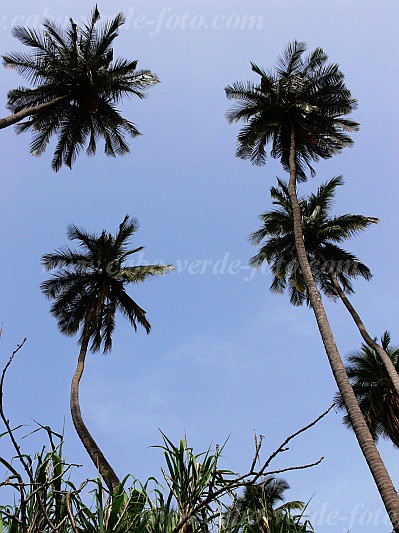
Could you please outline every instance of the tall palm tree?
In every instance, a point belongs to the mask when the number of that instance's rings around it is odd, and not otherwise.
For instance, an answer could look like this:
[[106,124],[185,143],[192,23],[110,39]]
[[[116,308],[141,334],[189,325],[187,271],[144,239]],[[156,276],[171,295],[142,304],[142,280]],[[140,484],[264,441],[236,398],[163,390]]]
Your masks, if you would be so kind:
[[[347,296],[354,292],[350,279],[361,276],[367,280],[371,279],[371,273],[368,267],[361,262],[352,254],[337,245],[366,228],[371,224],[379,222],[377,218],[348,214],[330,217],[329,212],[337,186],[343,185],[343,179],[339,176],[320,186],[316,194],[299,199],[302,217],[302,228],[307,255],[314,279],[320,291],[332,298],[340,297],[355,322],[363,339],[370,348],[377,351],[385,366],[397,393],[399,396],[399,377],[390,357],[376,340],[370,336],[363,322]],[[292,210],[287,185],[282,180],[278,180],[278,187],[272,187],[271,194],[274,203],[278,208],[261,215],[262,225],[260,229],[251,234],[250,239],[255,246],[263,243],[258,253],[251,259],[250,264],[257,268],[266,260],[270,265],[274,278],[270,288],[274,292],[284,292],[288,285],[291,303],[299,306],[306,300],[309,305],[309,300],[303,276],[299,266],[295,242]]]
[[104,352],[111,350],[113,333],[115,326],[115,315],[118,310],[127,318],[135,330],[139,324],[149,333],[150,325],[145,312],[126,292],[126,284],[143,282],[151,276],[164,274],[173,267],[160,265],[138,266],[129,266],[125,263],[131,255],[143,249],[143,247],[133,249],[129,248],[129,240],[138,228],[137,221],[126,216],[121,224],[115,236],[104,231],[100,234],[90,233],[73,225],[68,228],[68,236],[70,240],[76,240],[79,244],[79,251],[64,247],[43,256],[42,265],[48,271],[54,271],[51,278],[41,283],[41,288],[46,297],[54,300],[50,311],[57,319],[60,331],[67,335],[73,335],[80,331],[80,351],[76,370],[72,379],[70,405],[73,423],[80,439],[110,490],[115,491],[120,485],[119,479],[89,432],[82,418],[79,400],[79,384],[83,373],[88,347],[94,352],[102,348]]
[[57,172],[64,162],[70,169],[77,155],[85,146],[88,155],[95,155],[98,138],[103,138],[105,143],[105,153],[110,156],[122,155],[129,152],[126,136],[134,137],[140,134],[134,124],[122,116],[116,106],[126,96],[146,97],[145,89],[159,83],[157,77],[150,70],[136,70],[138,62],[119,58],[114,60],[112,45],[125,18],[121,13],[102,26],[98,26],[100,14],[96,6],[89,22],[80,27],[71,19],[67,28],[63,29],[51,20],[45,20],[43,33],[22,27],[14,27],[13,34],[21,43],[33,49],[31,53],[14,52],[2,56],[4,65],[15,70],[32,84],[33,88],[20,87],[8,92],[8,108],[14,113],[0,120],[0,129],[17,123],[24,119],[29,119],[17,126],[17,133],[32,130],[31,154],[38,156],[44,152],[52,136],[57,135],[57,142],[51,167]]
[[[380,436],[390,439],[395,446],[399,448],[399,395],[393,387],[390,377],[377,352],[364,343],[359,351],[353,352],[348,358],[347,373],[367,424],[376,443]],[[386,331],[381,339],[381,345],[390,358],[397,373],[399,372],[399,349],[390,345],[390,335]],[[344,408],[342,398],[338,393],[335,399],[337,407]],[[347,427],[352,428],[349,417],[345,414],[344,422]]]
[[274,72],[269,74],[252,63],[252,70],[261,77],[259,84],[237,82],[226,88],[226,96],[239,102],[226,114],[230,122],[244,121],[245,125],[239,133],[237,155],[259,165],[265,163],[267,143],[271,142],[271,156],[279,159],[290,176],[288,190],[293,213],[295,242],[300,267],[330,365],[362,451],[376,483],[395,530],[399,533],[399,498],[366,424],[347,376],[308,259],[303,237],[300,206],[297,195],[297,181],[306,179],[306,168],[315,173],[310,162],[332,157],[346,146],[350,146],[352,141],[348,134],[358,128],[357,123],[344,117],[356,108],[356,101],[345,86],[344,77],[337,64],[327,64],[327,56],[321,48],[316,49],[305,58],[306,44],[295,42],[287,47]]

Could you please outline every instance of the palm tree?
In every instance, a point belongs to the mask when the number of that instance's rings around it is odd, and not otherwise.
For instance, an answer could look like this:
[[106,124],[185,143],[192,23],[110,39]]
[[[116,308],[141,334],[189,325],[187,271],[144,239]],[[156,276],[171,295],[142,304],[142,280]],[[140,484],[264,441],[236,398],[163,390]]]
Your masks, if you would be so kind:
[[[382,363],[378,353],[367,345],[363,344],[360,351],[353,352],[348,358],[349,364],[345,367],[367,424],[376,443],[380,436],[390,439],[396,447],[399,447],[399,395],[393,387],[389,376],[385,367]],[[389,333],[385,332],[381,339],[382,346],[390,358],[397,373],[399,372],[399,349],[390,346],[391,339]],[[342,398],[338,393],[335,399],[337,407],[344,408]],[[349,417],[345,414],[344,422],[347,427],[352,428]]]
[[[308,197],[299,199],[302,216],[302,227],[307,255],[314,279],[320,291],[334,299],[338,296],[347,308],[355,322],[366,344],[378,353],[384,364],[399,396],[399,377],[390,357],[368,332],[363,322],[346,295],[354,293],[350,279],[360,276],[367,280],[371,279],[371,273],[368,267],[361,262],[352,254],[341,248],[338,244],[365,229],[371,224],[379,222],[376,218],[359,215],[346,214],[341,216],[329,217],[329,212],[337,186],[343,185],[343,178],[339,176],[320,186],[316,194],[312,194]],[[258,253],[251,259],[250,264],[258,269],[265,260],[270,264],[274,278],[270,288],[274,292],[284,292],[288,285],[291,304],[300,305],[306,300],[309,305],[309,298],[303,276],[298,263],[294,234],[294,226],[291,205],[287,185],[282,180],[278,180],[278,188],[274,187],[270,190],[273,202],[278,208],[261,215],[262,225],[260,229],[251,234],[250,239],[254,245],[258,245],[265,241]]]
[[226,114],[230,122],[243,121],[245,124],[238,136],[237,156],[259,165],[264,164],[266,157],[266,145],[271,142],[271,156],[279,159],[290,177],[288,191],[293,213],[295,242],[299,263],[311,304],[335,380],[341,393],[358,441],[395,529],[399,533],[399,498],[366,424],[347,376],[309,263],[303,237],[300,206],[297,195],[297,180],[305,180],[307,167],[314,174],[311,162],[331,157],[353,143],[348,134],[359,128],[357,123],[344,117],[356,108],[356,101],[345,86],[344,77],[337,64],[327,64],[327,56],[321,48],[316,49],[305,58],[306,44],[294,42],[287,47],[284,54],[279,60],[274,73],[268,73],[252,63],[252,70],[260,76],[259,84],[237,82],[226,88],[226,96],[239,102]]
[[79,401],[79,385],[84,369],[86,355],[89,348],[94,352],[102,347],[104,352],[111,350],[113,333],[115,326],[115,316],[117,309],[127,318],[136,331],[139,324],[149,333],[150,325],[145,312],[127,293],[125,288],[128,283],[139,283],[151,276],[164,274],[173,267],[160,265],[138,266],[127,266],[126,261],[131,255],[143,249],[142,247],[132,249],[128,247],[129,239],[136,231],[138,227],[137,221],[126,216],[121,224],[115,236],[104,231],[100,234],[90,233],[73,225],[68,228],[68,239],[77,241],[80,247],[78,251],[65,247],[43,256],[42,265],[48,272],[56,269],[51,278],[41,283],[41,288],[46,297],[54,300],[50,311],[57,319],[60,331],[67,335],[73,335],[80,331],[80,350],[77,367],[72,380],[70,402],[72,419],[79,437],[107,485],[110,491],[115,491],[120,485],[119,479],[92,437],[83,421]]
[[122,116],[116,106],[126,96],[146,97],[145,89],[159,83],[157,77],[150,70],[136,70],[138,62],[119,58],[114,61],[112,45],[125,18],[121,13],[101,27],[98,23],[100,14],[96,6],[89,22],[80,27],[71,19],[65,31],[51,20],[45,20],[43,33],[22,27],[14,27],[13,34],[21,43],[33,49],[31,53],[14,52],[2,56],[5,67],[15,70],[29,81],[35,88],[21,87],[8,92],[8,108],[14,113],[0,120],[0,129],[17,123],[24,119],[29,118],[17,126],[17,133],[32,130],[31,154],[38,156],[44,152],[52,136],[57,135],[57,142],[51,167],[57,172],[64,162],[70,169],[77,155],[85,146],[88,155],[95,155],[98,138],[104,138],[106,155],[115,157],[129,152],[126,136],[134,137],[140,134],[134,124]]
[[[232,530],[239,531],[266,533],[273,533],[277,528],[273,527],[278,525],[278,531],[297,532],[301,531],[305,532],[310,531],[305,524],[300,524],[298,519],[292,516],[292,511],[303,511],[306,505],[300,501],[293,501],[285,502],[285,493],[290,487],[286,480],[272,476],[268,476],[260,483],[245,487],[243,495],[235,499],[234,503],[228,510],[226,514],[224,523],[226,531]],[[234,525],[235,527],[228,527]]]

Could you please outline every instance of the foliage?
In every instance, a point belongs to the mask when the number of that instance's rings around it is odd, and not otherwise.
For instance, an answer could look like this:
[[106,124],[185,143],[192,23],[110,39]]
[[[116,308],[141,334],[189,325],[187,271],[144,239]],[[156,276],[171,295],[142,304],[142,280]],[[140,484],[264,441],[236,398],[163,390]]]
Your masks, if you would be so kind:
[[[138,229],[137,219],[130,220],[126,215],[115,236],[103,230],[101,234],[91,233],[72,225],[68,229],[69,240],[76,240],[80,247],[78,251],[65,247],[43,256],[42,265],[48,272],[56,269],[51,278],[42,283],[41,288],[46,297],[54,300],[50,311],[57,318],[60,331],[67,335],[73,335],[82,327],[81,341],[86,333],[92,340],[92,350],[99,350],[102,345],[105,353],[112,348],[112,336],[115,326],[115,314],[118,309],[127,318],[136,330],[139,323],[148,333],[151,327],[145,312],[126,292],[125,286],[130,283],[140,283],[152,276],[164,274],[174,268],[169,265],[128,266],[126,262],[133,254],[143,249],[143,247],[129,248],[129,239]],[[84,325],[89,328],[86,332]]]
[[[371,273],[368,267],[354,255],[338,245],[344,241],[352,237],[372,224],[377,223],[379,219],[360,215],[346,214],[339,216],[331,216],[330,212],[336,188],[343,185],[342,177],[338,176],[321,185],[316,192],[306,197],[299,198],[302,220],[302,227],[305,246],[313,276],[320,290],[330,297],[337,297],[337,292],[331,279],[332,272],[338,280],[344,292],[348,294],[353,293],[351,279],[362,277],[367,280],[371,278]],[[305,301],[309,302],[304,279],[299,264],[295,243],[293,213],[286,182],[278,179],[278,187],[271,187],[271,197],[276,208],[260,215],[261,227],[250,235],[250,241],[255,245],[261,245],[258,253],[250,259],[250,264],[256,268],[260,267],[265,260],[270,264],[273,277],[273,281],[270,287],[271,292],[283,293],[288,288],[291,304],[300,305]]]
[[[365,420],[375,441],[378,441],[380,436],[390,439],[395,446],[399,448],[399,398],[386,369],[380,357],[376,351],[363,343],[361,350],[355,351],[349,355],[346,370]],[[385,332],[381,339],[381,345],[392,361],[399,374],[399,349],[392,346],[389,333]],[[335,400],[338,407],[344,409],[342,398],[338,393]],[[344,422],[347,427],[352,428],[349,417],[345,414]]]
[[[301,532],[305,533],[313,531],[309,521],[301,521],[303,512],[306,507],[303,502],[297,501],[284,502],[284,492],[289,489],[289,485],[284,479],[271,476],[267,476],[264,481],[255,485],[245,487],[243,495],[234,499],[233,503],[225,514],[224,519],[224,524],[227,531],[235,531],[244,533],[256,532],[260,531],[265,533],[274,532]],[[292,511],[300,511],[299,515],[294,515]]]
[[314,530],[309,520],[304,520],[301,514],[295,515],[280,509],[275,510],[272,514],[267,514],[266,509],[259,508],[255,515],[250,513],[242,517],[241,521],[235,523],[234,515],[231,517],[227,515],[223,528],[220,533],[313,533]]
[[[79,465],[67,464],[62,458],[62,437],[52,432],[49,428],[45,428],[48,433],[50,444],[48,449],[44,448],[33,456],[23,454],[33,475],[33,483],[22,481],[22,477],[13,465],[0,457],[1,463],[6,467],[10,474],[0,487],[12,486],[19,495],[19,504],[0,506],[1,528],[7,533],[60,531],[62,533],[85,532],[92,533],[115,531],[121,533],[125,531],[140,530],[140,521],[144,520],[141,515],[148,497],[143,487],[137,488],[134,483],[128,497],[125,493],[111,498],[106,493],[100,479],[86,480],[77,488],[69,478],[70,469]],[[53,441],[54,436],[61,439],[56,447]],[[87,504],[88,499],[92,499],[92,505]],[[88,494],[89,489],[92,496],[88,498]]]
[[[17,495],[14,505],[0,505],[0,530],[7,533],[46,532],[74,533],[81,532],[93,533],[128,532],[145,533],[210,532],[216,529],[223,533],[258,531],[256,524],[262,510],[261,506],[247,506],[244,512],[237,513],[238,503],[245,500],[237,495],[237,488],[231,489],[231,481],[237,478],[233,472],[219,468],[220,448],[196,454],[184,438],[177,447],[163,434],[164,445],[158,447],[163,450],[166,463],[166,470],[162,469],[164,484],[159,483],[155,478],[150,478],[143,486],[135,479],[128,491],[121,490],[120,495],[110,494],[100,479],[86,480],[77,488],[69,477],[71,469],[78,466],[66,463],[62,456],[62,435],[56,434],[47,427],[40,426],[48,435],[49,445],[33,456],[23,454],[33,476],[33,482],[24,482],[15,465],[0,458],[10,475],[0,484],[0,488],[12,487]],[[292,514],[292,510],[305,508],[301,502],[288,502],[275,510],[271,508],[276,499],[271,492],[268,497],[262,499],[262,505],[267,507],[267,528],[261,530],[267,533],[306,533],[311,531],[308,521]],[[284,481],[266,476],[266,481],[251,488],[257,490],[266,484],[274,488],[281,486],[288,487]],[[234,504],[225,504],[226,496],[230,496]],[[127,483],[130,476],[125,477],[123,485]],[[277,499],[284,499],[281,493]]]
[[126,136],[134,137],[140,134],[134,124],[121,115],[116,106],[125,97],[134,96],[145,98],[145,89],[158,83],[157,77],[149,70],[136,70],[138,62],[114,57],[112,45],[125,19],[122,13],[99,27],[100,14],[96,6],[89,21],[80,28],[71,18],[65,30],[51,20],[45,20],[43,33],[22,27],[14,27],[13,34],[20,42],[34,50],[29,53],[15,52],[3,55],[4,66],[15,70],[29,81],[35,88],[20,87],[8,92],[8,107],[14,113],[39,106],[58,99],[54,106],[32,114],[29,119],[17,126],[17,133],[32,130],[31,154],[40,156],[45,150],[52,136],[57,135],[57,142],[51,167],[57,172],[63,163],[71,168],[76,157],[85,146],[88,155],[95,155],[98,138],[103,138],[105,143],[105,153],[110,156],[122,155],[129,152]]
[[[62,533],[123,533],[131,531],[137,533],[209,533],[216,531],[223,533],[258,531],[255,526],[260,506],[254,509],[249,505],[244,513],[237,513],[237,502],[245,500],[245,496],[250,490],[255,494],[261,488],[268,487],[268,496],[260,501],[267,506],[268,526],[264,533],[309,533],[313,531],[302,515],[293,515],[291,511],[305,508],[301,502],[289,502],[274,510],[274,503],[283,500],[283,493],[288,487],[285,481],[272,478],[273,474],[310,468],[320,463],[323,458],[311,464],[283,468],[276,471],[268,470],[272,461],[280,454],[288,450],[288,443],[315,425],[330,411],[331,407],[311,422],[290,435],[263,461],[260,456],[263,439],[255,437],[255,450],[249,470],[242,476],[219,466],[224,445],[197,455],[184,438],[177,446],[162,433],[163,445],[158,446],[163,452],[167,468],[162,469],[163,483],[152,477],[144,485],[134,479],[129,489],[124,488],[131,476],[124,477],[118,492],[110,491],[100,479],[86,479],[77,487],[71,479],[71,471],[80,465],[67,463],[63,458],[63,436],[42,425],[30,433],[45,432],[48,438],[48,445],[32,456],[21,450],[21,439],[16,439],[19,427],[12,429],[9,420],[4,411],[3,400],[4,377],[13,359],[25,344],[25,340],[14,350],[0,377],[0,415],[6,427],[6,431],[0,438],[9,437],[17,455],[10,461],[0,456],[0,462],[6,470],[5,480],[0,485],[3,492],[8,487],[15,491],[14,504],[0,504],[0,531],[6,533],[48,533],[56,531]],[[239,494],[245,488],[244,497]]]
[[[62,456],[63,436],[54,432],[48,427],[39,425],[38,431],[46,431],[50,445],[33,456],[23,452],[15,434],[20,427],[12,429],[3,407],[3,391],[5,375],[14,357],[25,344],[25,339],[15,350],[3,370],[0,380],[0,415],[6,427],[6,431],[0,438],[9,437],[16,452],[12,462],[0,457],[0,462],[6,469],[6,479],[0,484],[0,488],[10,487],[16,492],[13,505],[0,505],[0,531],[7,533],[48,533],[56,531],[63,533],[121,533],[132,531],[139,533],[209,533],[216,531],[223,533],[246,531],[256,518],[258,510],[250,515],[246,512],[238,516],[236,503],[240,498],[238,491],[244,489],[256,491],[256,484],[269,487],[270,501],[263,499],[267,506],[269,519],[267,533],[310,533],[308,521],[303,521],[301,516],[292,515],[291,510],[304,508],[302,502],[293,502],[285,504],[274,511],[269,507],[282,498],[283,489],[288,488],[285,482],[270,481],[273,474],[310,468],[320,464],[323,458],[310,464],[288,467],[270,471],[269,467],[276,457],[289,449],[287,445],[297,437],[314,426],[329,413],[332,406],[310,423],[291,434],[263,461],[260,456],[263,439],[255,437],[255,451],[248,471],[242,475],[218,466],[223,448],[216,445],[215,450],[210,449],[197,455],[184,438],[177,447],[162,433],[163,445],[157,447],[163,450],[167,469],[161,469],[163,476],[163,484],[151,477],[144,485],[135,480],[129,490],[124,489],[130,476],[125,477],[117,493],[104,487],[101,479],[87,479],[78,487],[71,481],[70,470],[80,465],[66,463]],[[92,504],[86,502],[90,493],[92,497]]]
[[240,122],[245,123],[238,136],[237,156],[244,159],[250,159],[254,164],[262,165],[266,158],[266,144],[272,142],[271,153],[272,157],[280,159],[284,169],[289,171],[289,157],[292,129],[295,133],[296,168],[298,179],[306,180],[306,167],[314,174],[311,162],[326,159],[353,143],[348,134],[358,128],[358,123],[343,117],[356,108],[356,101],[345,86],[344,77],[337,64],[327,64],[328,57],[321,48],[317,48],[305,58],[306,43],[296,41],[289,44],[279,60],[274,72],[269,73],[251,62],[253,72],[260,76],[260,81],[257,85],[252,82],[236,82],[225,89],[227,98],[238,101],[227,113],[228,120],[233,123]]

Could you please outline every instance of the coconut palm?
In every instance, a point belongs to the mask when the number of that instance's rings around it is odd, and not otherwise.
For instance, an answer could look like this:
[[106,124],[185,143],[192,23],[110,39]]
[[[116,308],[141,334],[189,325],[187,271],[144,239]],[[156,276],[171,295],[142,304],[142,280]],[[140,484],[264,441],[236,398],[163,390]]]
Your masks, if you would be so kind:
[[300,206],[297,195],[297,180],[306,180],[306,169],[314,173],[311,163],[320,159],[327,159],[353,143],[348,134],[359,128],[357,123],[344,117],[356,108],[356,101],[345,86],[344,77],[337,64],[327,64],[327,56],[321,48],[316,49],[305,58],[306,44],[295,42],[287,47],[274,72],[268,73],[254,64],[251,69],[260,76],[259,84],[237,82],[226,88],[226,97],[238,101],[226,115],[231,122],[245,122],[238,136],[237,156],[259,165],[264,164],[266,157],[266,146],[271,143],[271,156],[278,158],[289,175],[288,191],[293,213],[295,242],[299,263],[307,291],[334,377],[352,422],[357,439],[368,464],[395,529],[399,533],[399,498],[366,424],[347,376],[309,263],[303,237]]
[[[399,396],[393,386],[386,369],[382,363],[378,353],[367,345],[363,344],[360,350],[349,355],[346,370],[353,387],[354,391],[367,424],[376,443],[380,436],[390,439],[396,447],[399,447]],[[381,339],[381,345],[390,358],[397,373],[399,372],[399,349],[390,345],[391,339],[389,333],[385,332]],[[337,394],[336,399],[336,406],[344,408],[341,395]],[[344,422],[347,427],[352,428],[349,417],[345,414]]]
[[[290,488],[286,480],[272,476],[267,476],[264,481],[255,485],[250,485],[245,488],[242,496],[235,499],[234,503],[228,510],[225,516],[225,530],[266,533],[274,533],[274,531],[301,532],[305,532],[310,531],[305,524],[300,524],[299,520],[292,515],[293,511],[303,511],[305,507],[305,503],[298,501],[291,501],[285,502],[285,497],[284,493]],[[233,524],[235,527],[228,527]]]
[[80,331],[80,350],[77,367],[72,380],[70,402],[72,419],[79,437],[110,490],[115,491],[120,484],[119,479],[89,432],[83,420],[79,402],[79,385],[84,369],[86,355],[89,348],[94,352],[102,348],[104,352],[111,351],[116,312],[120,311],[129,321],[136,331],[139,324],[149,333],[150,325],[145,312],[126,292],[126,284],[144,282],[148,277],[164,274],[173,267],[160,265],[138,266],[127,266],[126,261],[133,254],[144,248],[131,249],[128,241],[138,228],[137,221],[126,216],[121,224],[115,236],[103,230],[101,234],[90,233],[73,225],[68,228],[68,238],[79,242],[79,251],[64,247],[43,256],[42,265],[48,271],[54,271],[51,278],[42,283],[41,288],[46,297],[54,300],[50,311],[57,319],[60,331],[67,335],[73,335]]
[[[320,186],[316,194],[312,194],[308,197],[299,199],[302,216],[302,227],[307,254],[312,273],[320,291],[334,299],[338,296],[347,308],[355,322],[366,344],[378,353],[387,369],[389,375],[399,396],[399,377],[389,355],[384,350],[368,332],[363,322],[347,296],[354,292],[351,282],[351,278],[362,277],[367,280],[371,279],[371,273],[368,267],[360,261],[352,254],[338,246],[338,244],[365,229],[371,224],[379,222],[377,218],[348,214],[330,217],[329,212],[337,186],[343,185],[343,178],[339,176]],[[295,243],[292,210],[286,183],[278,179],[278,186],[271,189],[272,202],[279,207],[261,215],[262,225],[260,229],[251,234],[250,239],[255,246],[264,243],[257,254],[251,259],[250,264],[258,269],[265,260],[270,264],[274,278],[270,288],[274,292],[283,292],[288,287],[291,304],[300,305],[306,300],[309,305],[309,300],[303,276],[299,267]]]
[[17,133],[32,130],[31,154],[39,156],[44,152],[52,136],[57,135],[57,142],[51,167],[57,172],[63,163],[71,168],[76,157],[85,147],[88,155],[95,155],[98,139],[103,137],[105,144],[105,153],[110,156],[123,155],[130,151],[125,137],[140,135],[136,126],[120,114],[117,106],[124,97],[135,96],[142,98],[146,96],[144,90],[159,82],[157,78],[150,70],[136,70],[138,62],[119,58],[114,60],[112,45],[125,18],[121,13],[102,26],[98,25],[100,15],[96,6],[89,22],[80,27],[71,19],[67,28],[63,29],[51,20],[45,20],[43,33],[22,27],[14,27],[13,35],[23,44],[34,50],[29,53],[14,52],[2,56],[4,65],[15,70],[32,84],[33,88],[20,87],[8,92],[8,108],[14,113],[0,120],[0,129],[28,119],[17,125]]
[[[355,256],[337,245],[371,225],[378,222],[377,218],[349,214],[331,217],[329,213],[336,188],[344,183],[342,177],[338,176],[321,185],[316,193],[299,199],[302,219],[302,228],[307,255],[313,276],[320,291],[335,299],[338,295],[331,278],[334,274],[345,294],[353,294],[351,279],[359,277],[369,280],[372,276],[370,269]],[[273,203],[277,208],[260,215],[261,227],[250,235],[249,239],[252,244],[260,247],[258,253],[249,260],[252,267],[259,268],[266,260],[271,267],[273,281],[270,287],[271,292],[282,293],[288,288],[290,295],[290,300],[293,305],[301,305],[306,301],[309,305],[309,298],[303,276],[299,266],[295,243],[292,208],[286,183],[278,178],[278,187],[272,187],[270,191]]]
[[260,509],[266,511],[268,515],[272,515],[278,509],[290,511],[295,510],[302,510],[305,505],[303,502],[297,501],[284,502],[285,498],[285,493],[290,487],[288,483],[285,479],[272,476],[268,476],[261,483],[247,486],[244,490],[243,496],[236,499],[235,506],[238,512],[250,509],[254,512]]

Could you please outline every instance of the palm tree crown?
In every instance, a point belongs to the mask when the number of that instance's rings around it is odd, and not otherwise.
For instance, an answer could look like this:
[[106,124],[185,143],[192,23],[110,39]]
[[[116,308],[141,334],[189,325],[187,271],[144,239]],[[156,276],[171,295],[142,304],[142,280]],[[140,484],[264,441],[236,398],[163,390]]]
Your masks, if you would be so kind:
[[[353,352],[348,358],[347,373],[367,424],[373,437],[377,442],[380,436],[390,439],[396,447],[399,447],[399,397],[395,390],[385,367],[376,351],[363,343],[360,351]],[[397,372],[399,373],[399,349],[390,345],[391,337],[386,331],[381,339],[382,347],[391,359]],[[338,393],[335,399],[337,407],[344,408],[342,397]],[[344,422],[347,427],[352,428],[348,415],[344,415]]]
[[[327,296],[336,297],[337,292],[329,274],[333,273],[339,281],[343,290],[348,294],[353,293],[353,288],[350,280],[360,276],[368,280],[372,277],[368,267],[352,254],[337,245],[350,238],[370,225],[379,222],[376,218],[350,214],[331,217],[330,211],[334,196],[337,187],[343,185],[343,178],[338,176],[319,186],[317,193],[299,199],[302,217],[302,227],[305,247],[314,278],[319,287]],[[270,288],[274,292],[282,293],[288,287],[291,304],[299,305],[308,300],[306,286],[299,264],[295,241],[292,208],[286,183],[279,179],[277,187],[271,187],[272,202],[278,207],[261,215],[262,227],[250,235],[250,241],[255,245],[262,244],[257,254],[250,259],[250,264],[258,269],[265,260],[270,264],[274,278]]]
[[125,264],[127,258],[144,248],[129,249],[128,240],[138,228],[137,221],[126,216],[115,236],[104,231],[100,235],[87,232],[73,225],[68,228],[68,238],[79,242],[80,250],[76,251],[66,247],[43,256],[42,263],[46,270],[57,269],[50,279],[42,283],[41,289],[48,298],[54,299],[51,309],[52,314],[57,318],[60,331],[67,335],[74,335],[82,326],[82,335],[89,335],[92,343],[91,349],[96,352],[102,345],[105,353],[112,348],[112,336],[115,325],[115,314],[118,309],[126,317],[136,330],[139,323],[149,333],[151,327],[145,312],[127,293],[125,288],[128,283],[140,283],[150,276],[164,274],[173,267],[169,265],[129,266]]
[[291,487],[285,479],[272,476],[267,476],[264,481],[258,484],[247,486],[244,490],[243,496],[237,499],[236,503],[237,511],[251,510],[253,512],[261,510],[265,511],[271,515],[275,511],[279,509],[288,511],[295,510],[301,510],[305,506],[303,502],[297,501],[284,502],[285,498],[285,492]]
[[[125,135],[136,136],[140,134],[134,124],[122,117],[116,106],[123,97],[134,95],[140,98],[145,97],[144,89],[158,83],[157,77],[148,70],[136,70],[137,62],[123,59],[113,59],[112,44],[125,20],[122,13],[101,27],[97,26],[100,16],[96,6],[89,22],[80,27],[71,19],[67,28],[63,29],[50,20],[45,20],[43,33],[21,27],[15,27],[12,32],[19,41],[33,49],[32,53],[10,53],[3,56],[4,65],[15,70],[26,78],[35,88],[20,87],[8,93],[8,107],[14,114],[26,109],[34,110],[28,120],[17,125],[17,133],[31,129],[34,133],[31,148],[32,155],[41,155],[45,150],[51,137],[56,134],[58,139],[52,163],[53,170],[58,171],[63,163],[71,168],[77,154],[86,147],[87,155],[95,155],[97,140],[104,137],[106,154],[112,156],[121,155],[129,152]],[[54,105],[38,112],[39,106],[53,101]]]
[[291,501],[285,502],[285,493],[290,487],[286,480],[272,476],[267,476],[262,482],[245,488],[242,496],[236,499],[225,515],[224,523],[225,527],[223,531],[251,532],[268,533],[278,531],[290,533],[298,532],[308,532],[314,529],[308,527],[309,523],[300,523],[301,515],[296,516],[291,513],[297,511],[303,511],[305,507],[304,503],[300,501]]
[[252,70],[262,78],[258,84],[251,82],[237,82],[225,89],[227,97],[238,102],[226,115],[230,122],[244,121],[245,125],[238,135],[237,156],[249,160],[258,165],[265,163],[267,143],[272,142],[271,156],[280,159],[285,170],[289,171],[289,158],[292,129],[295,133],[297,178],[306,180],[305,170],[307,166],[313,172],[310,162],[328,158],[339,151],[345,146],[351,145],[352,141],[346,133],[358,129],[358,123],[343,117],[356,108],[356,100],[352,98],[344,83],[344,76],[337,64],[327,64],[328,57],[321,48],[317,48],[304,59],[303,55],[306,50],[305,43],[295,41],[288,45],[274,72],[268,73],[251,62]]

